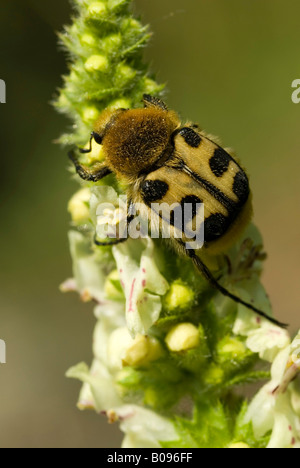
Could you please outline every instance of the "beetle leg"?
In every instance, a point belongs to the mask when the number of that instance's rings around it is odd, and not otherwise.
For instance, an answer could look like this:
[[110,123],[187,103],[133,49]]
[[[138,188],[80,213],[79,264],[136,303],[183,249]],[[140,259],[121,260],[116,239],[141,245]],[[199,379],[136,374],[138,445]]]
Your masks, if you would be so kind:
[[94,166],[97,166],[91,169],[86,166],[83,165],[79,162],[74,150],[71,150],[68,155],[70,159],[73,163],[78,174],[83,180],[89,181],[96,182],[100,180],[106,176],[112,173],[112,171],[106,166],[102,164],[96,165]]
[[152,96],[148,94],[144,94],[143,97],[143,101],[145,108],[157,107],[162,109],[166,111],[168,111],[168,108],[164,102],[160,99],[156,97]]
[[108,242],[102,242],[97,239],[97,234],[95,234],[94,241],[94,243],[98,246],[104,247],[107,246],[112,246],[117,245],[126,241],[127,241],[127,238],[112,239],[107,241]]

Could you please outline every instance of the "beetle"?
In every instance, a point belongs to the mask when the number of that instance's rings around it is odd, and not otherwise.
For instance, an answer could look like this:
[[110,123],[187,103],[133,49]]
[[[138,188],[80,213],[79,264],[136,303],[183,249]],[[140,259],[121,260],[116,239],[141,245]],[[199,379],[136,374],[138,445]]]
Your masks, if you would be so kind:
[[[97,162],[90,168],[81,164],[74,150],[70,151],[69,156],[81,178],[87,181],[97,182],[112,173],[127,184],[129,199],[127,224],[132,220],[132,209],[136,203],[143,205],[145,214],[150,212],[150,216],[159,219],[160,214],[151,209],[154,203],[179,204],[183,210],[186,203],[192,204],[192,219],[195,215],[198,204],[204,203],[204,244],[199,254],[198,249],[190,248],[187,237],[183,235],[181,239],[175,236],[174,219],[164,220],[169,223],[173,233],[172,241],[179,251],[191,258],[195,266],[211,285],[224,295],[245,306],[273,323],[282,327],[286,326],[253,305],[246,302],[223,287],[215,277],[201,257],[201,251],[214,255],[222,253],[239,237],[251,218],[252,210],[251,193],[247,174],[237,161],[230,154],[211,138],[206,135],[194,124],[182,125],[177,113],[168,109],[167,105],[159,98],[145,94],[143,98],[144,108],[130,109],[105,110],[96,122],[90,138],[89,148],[80,150],[81,154],[91,152],[93,140],[102,147],[105,157],[104,162]],[[114,239],[109,244],[117,244],[125,239]],[[99,246],[104,244],[96,241]]]

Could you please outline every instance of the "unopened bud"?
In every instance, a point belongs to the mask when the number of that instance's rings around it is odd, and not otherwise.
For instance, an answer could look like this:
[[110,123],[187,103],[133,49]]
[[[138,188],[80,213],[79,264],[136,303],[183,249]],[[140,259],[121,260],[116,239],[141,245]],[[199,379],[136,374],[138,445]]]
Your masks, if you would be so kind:
[[239,443],[234,443],[229,446],[228,448],[249,448],[251,447],[247,444],[243,442],[237,442]]
[[170,330],[165,339],[167,345],[170,351],[177,352],[184,351],[195,348],[199,345],[200,341],[200,334],[198,329],[193,324],[189,323],[182,323],[177,325]]
[[88,12],[90,15],[95,17],[103,15],[103,14],[106,10],[106,5],[102,2],[93,2],[88,8]]
[[109,104],[108,108],[113,110],[120,109],[127,109],[131,107],[131,101],[128,99],[118,99]]
[[174,282],[176,283],[171,284],[170,288],[165,298],[165,305],[170,311],[174,310],[178,308],[183,308],[181,309],[187,308],[191,305],[194,299],[194,293],[192,289],[182,284]]
[[127,350],[124,357],[123,361],[123,365],[136,366],[145,365],[152,361],[157,360],[163,354],[163,350],[161,344],[155,338],[138,334],[135,338],[131,346]]
[[101,55],[91,55],[85,63],[85,67],[88,72],[96,72],[94,71],[101,72],[106,72],[108,68],[109,64],[108,65],[108,60],[105,56]]
[[90,34],[85,34],[81,37],[81,41],[83,45],[94,46],[96,43],[95,37]]
[[82,117],[83,121],[89,124],[91,124],[95,122],[99,115],[99,112],[97,108],[95,107],[86,107],[83,111]]
[[77,224],[82,224],[88,221],[90,216],[88,204],[91,196],[90,190],[88,188],[84,188],[79,191],[73,196],[69,202],[68,206],[68,210],[71,215],[73,222]]
[[226,337],[218,343],[217,350],[220,357],[222,359],[228,360],[229,359],[239,358],[240,356],[244,356],[247,350],[246,347],[243,342],[236,338]]

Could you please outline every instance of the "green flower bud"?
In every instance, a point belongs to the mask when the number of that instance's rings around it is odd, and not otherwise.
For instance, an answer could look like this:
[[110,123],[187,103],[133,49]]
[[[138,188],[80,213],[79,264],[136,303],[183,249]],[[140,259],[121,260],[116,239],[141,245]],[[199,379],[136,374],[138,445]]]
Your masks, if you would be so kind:
[[83,122],[89,124],[93,124],[99,116],[99,112],[97,108],[90,106],[92,107],[88,107],[84,108],[82,116]]
[[212,363],[211,363],[205,374],[205,380],[206,384],[211,385],[217,385],[219,384],[223,381],[224,377],[224,370],[220,367]]
[[227,447],[230,448],[249,448],[251,447],[247,444],[243,442],[237,442],[239,443],[234,443]]
[[174,310],[178,308],[184,309],[190,307],[194,300],[194,293],[192,289],[182,284],[176,282],[171,284],[170,288],[165,298],[165,305],[170,311]]
[[117,87],[121,85],[122,83],[124,86],[125,82],[127,84],[133,80],[135,78],[136,74],[136,70],[127,65],[123,63],[122,63],[117,66],[115,77],[116,75],[116,85]]
[[147,77],[144,80],[144,86],[146,91],[145,92],[149,94],[152,94],[157,93],[159,87],[158,87],[157,83],[153,80]]
[[165,339],[167,345],[170,351],[177,352],[184,351],[195,348],[199,345],[200,341],[200,334],[198,329],[193,324],[189,323],[182,323],[177,325],[170,330]]
[[121,29],[124,30],[128,29],[132,31],[136,30],[139,31],[143,28],[142,27],[141,23],[137,20],[133,18],[125,18],[121,23]]
[[160,395],[152,388],[147,388],[144,394],[144,401],[145,405],[146,405],[153,408],[157,407],[160,402]]
[[120,34],[113,34],[103,39],[102,44],[104,51],[110,54],[114,53],[117,50],[121,47],[122,42],[122,38]]
[[108,108],[113,110],[123,108],[123,109],[127,109],[131,108],[131,101],[128,99],[118,99],[109,104]]
[[236,338],[232,338],[228,336],[223,339],[218,343],[217,347],[217,351],[219,356],[221,360],[236,359],[240,357],[244,357],[244,356],[247,351],[246,347],[243,342]]
[[88,14],[94,17],[98,17],[103,16],[106,11],[106,5],[102,2],[93,2],[88,8]]
[[90,34],[83,34],[80,39],[82,44],[82,45],[93,46],[96,44],[96,40],[94,36]]
[[91,55],[85,63],[85,69],[89,72],[105,72],[107,71],[109,66],[108,59],[103,55],[98,54],[98,55]]

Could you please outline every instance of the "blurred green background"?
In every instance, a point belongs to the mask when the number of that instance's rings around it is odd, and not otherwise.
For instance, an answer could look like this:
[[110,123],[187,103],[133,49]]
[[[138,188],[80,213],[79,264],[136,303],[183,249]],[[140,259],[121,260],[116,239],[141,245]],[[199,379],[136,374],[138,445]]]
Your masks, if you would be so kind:
[[[54,112],[49,103],[61,81],[60,75],[66,71],[65,56],[58,50],[56,34],[69,21],[71,10],[68,0],[2,0],[0,10],[0,78],[7,82],[7,104],[0,104],[1,152],[1,265],[0,276],[1,298],[0,336],[7,344],[7,365],[0,365],[0,447],[119,447],[121,437],[117,427],[108,426],[104,418],[91,413],[80,413],[75,406],[80,384],[65,378],[64,373],[72,365],[83,360],[91,362],[91,339],[94,322],[91,305],[82,305],[75,295],[62,295],[58,290],[58,284],[71,275],[71,263],[68,251],[67,234],[69,219],[66,209],[67,201],[77,187],[68,174],[66,152],[52,142],[65,130],[69,122]],[[268,256],[263,280],[272,300],[277,318],[290,324],[293,333],[299,325],[300,221],[299,217],[300,123],[300,105],[291,103],[292,81],[300,76],[299,54],[300,40],[300,0],[213,0],[136,0],[135,9],[152,28],[153,40],[146,54],[161,81],[168,83],[168,103],[186,119],[194,120],[211,133],[219,135],[225,145],[235,149],[249,172],[254,196],[255,221],[262,231]]]

